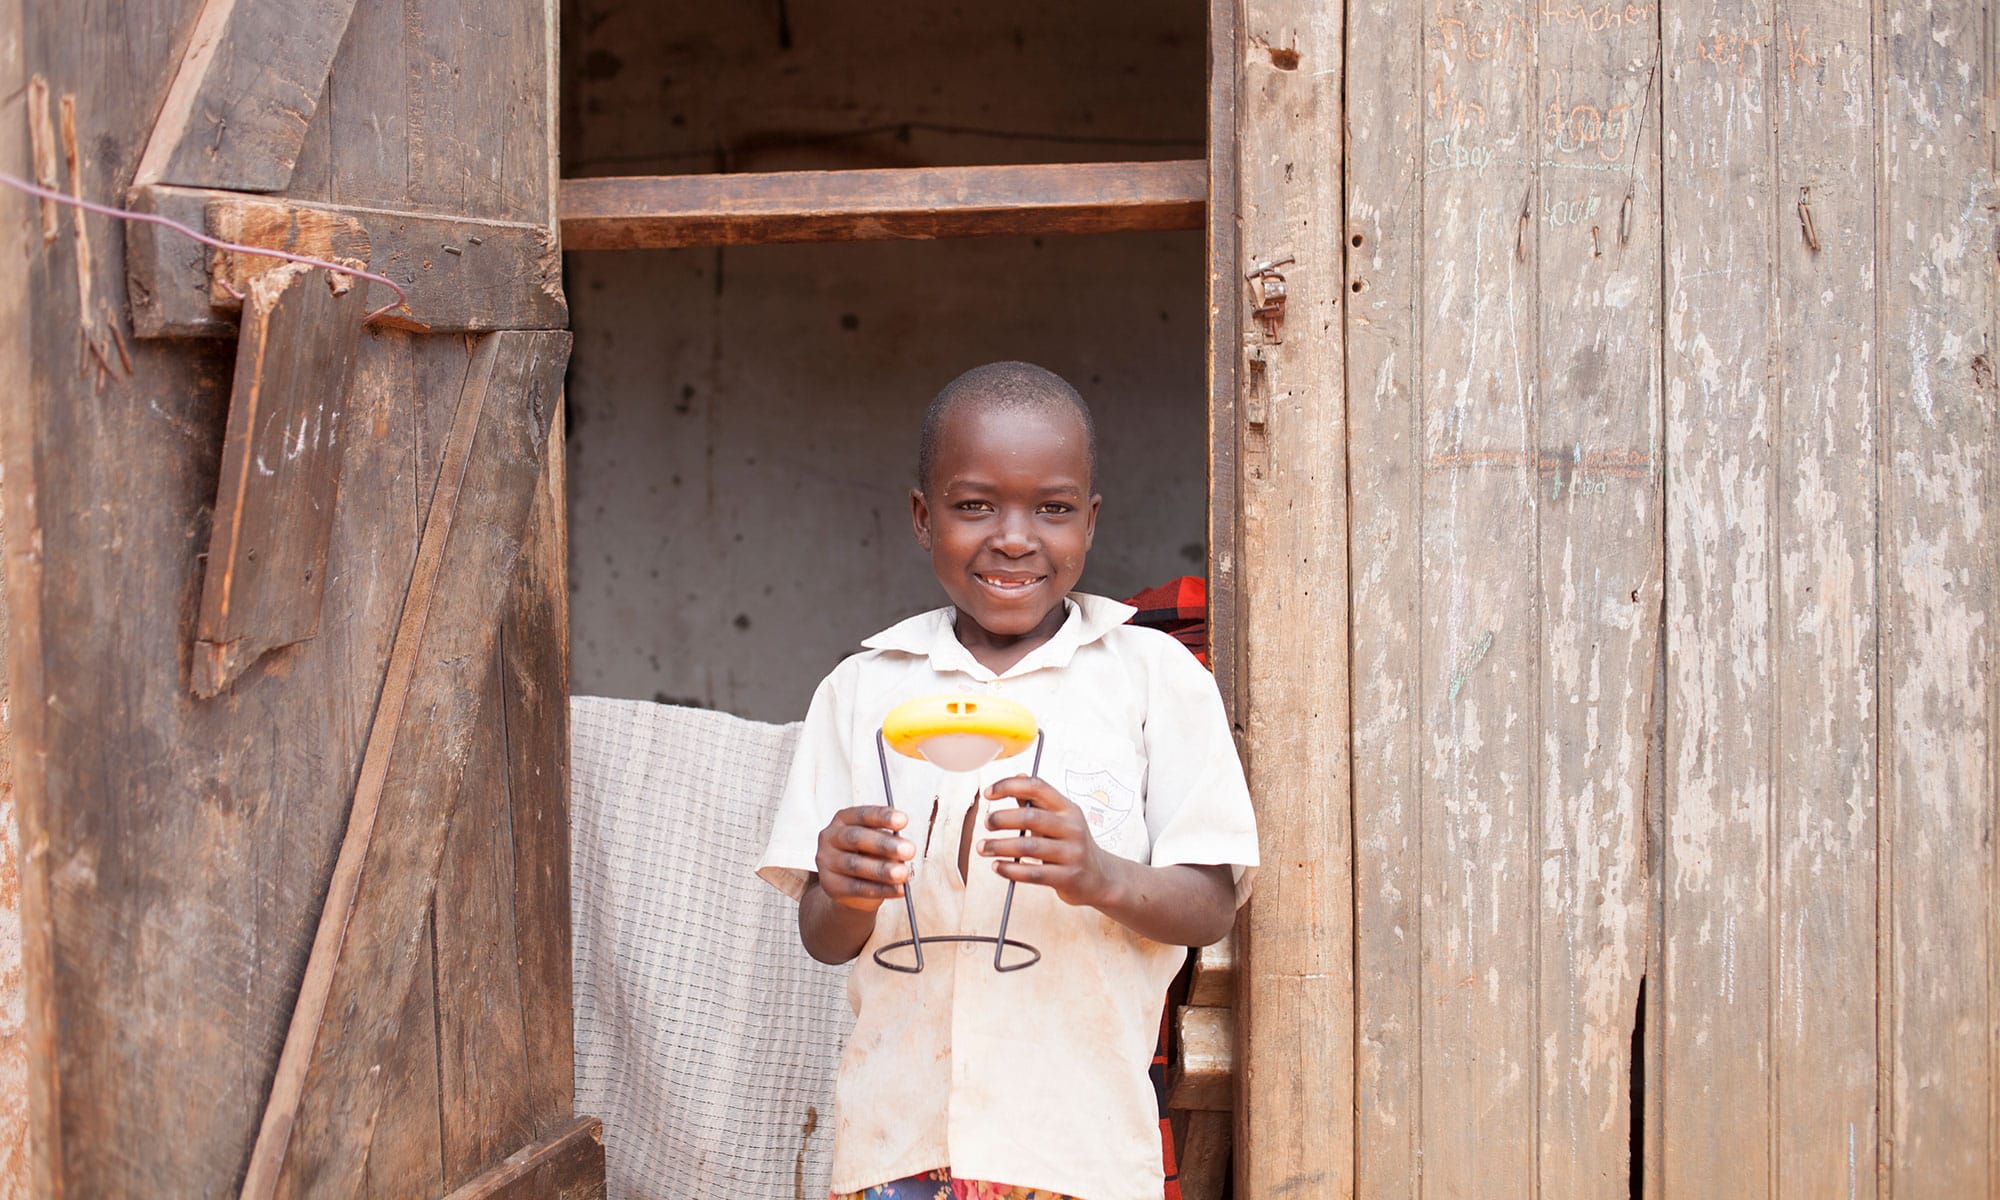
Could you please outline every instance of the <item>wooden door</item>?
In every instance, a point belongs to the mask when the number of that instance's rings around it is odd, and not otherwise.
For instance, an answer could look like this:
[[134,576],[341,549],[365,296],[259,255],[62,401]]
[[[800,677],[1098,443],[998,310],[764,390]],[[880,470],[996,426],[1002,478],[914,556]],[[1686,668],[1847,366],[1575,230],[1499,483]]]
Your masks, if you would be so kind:
[[63,192],[161,214],[234,241],[363,263],[403,285],[407,306],[365,319],[395,298],[387,287],[199,246],[178,234],[45,203],[8,209],[26,275],[0,277],[25,316],[27,357],[4,404],[5,506],[38,1185],[49,1196],[598,1195],[603,1162],[594,1124],[571,1115],[565,597],[560,394],[568,347],[554,220],[554,5],[531,0],[11,0],[0,17],[20,27],[30,154],[5,166]]
[[1246,737],[1267,865],[1240,932],[1237,1196],[1993,1196],[2000,1188],[2000,911],[1993,673],[1995,341],[2000,325],[1991,6],[1953,0],[1888,9],[1863,3],[1582,3],[1247,0],[1217,5],[1233,144],[1215,174],[1238,219],[1217,213],[1216,508],[1233,512],[1234,701]]

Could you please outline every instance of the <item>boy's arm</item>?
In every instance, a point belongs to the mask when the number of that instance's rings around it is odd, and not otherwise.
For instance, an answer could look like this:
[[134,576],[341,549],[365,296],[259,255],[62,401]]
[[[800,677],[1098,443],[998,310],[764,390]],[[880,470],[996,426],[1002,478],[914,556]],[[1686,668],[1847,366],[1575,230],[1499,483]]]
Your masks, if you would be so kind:
[[998,834],[980,841],[979,854],[996,859],[995,870],[1005,879],[1051,887],[1067,904],[1091,906],[1140,935],[1167,945],[1203,946],[1222,939],[1233,926],[1236,905],[1233,872],[1228,866],[1178,864],[1158,867],[1134,862],[1098,848],[1080,808],[1046,781],[1031,776],[1017,776],[992,785],[990,797],[1021,800],[1023,808],[994,810],[986,824]]
[[865,944],[874,926],[874,914],[835,903],[821,888],[815,873],[810,878],[799,904],[799,927],[802,944],[816,961],[835,965],[852,960]]
[[1178,864],[1154,867],[1099,851],[1110,863],[1106,899],[1091,906],[1146,938],[1168,945],[1204,946],[1223,939],[1233,926],[1236,907],[1233,874],[1228,866]]

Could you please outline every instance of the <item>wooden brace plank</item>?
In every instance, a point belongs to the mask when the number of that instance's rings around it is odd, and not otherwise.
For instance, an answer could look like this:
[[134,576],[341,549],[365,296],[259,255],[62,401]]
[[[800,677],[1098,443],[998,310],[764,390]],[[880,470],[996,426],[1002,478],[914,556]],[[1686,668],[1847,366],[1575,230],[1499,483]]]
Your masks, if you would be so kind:
[[919,239],[1028,234],[1069,234],[1200,228],[1206,203],[1207,163],[1192,161],[1060,164],[576,179],[562,181],[559,208],[565,250],[631,249],[796,242]]
[[1169,1103],[1175,1109],[1206,1112],[1225,1112],[1234,1109],[1233,1081],[1236,1023],[1233,1011],[1227,1008],[1182,1007],[1177,1014],[1177,1042],[1180,1048]]
[[1178,1179],[1182,1200],[1221,1200],[1230,1169],[1232,1140],[1230,1115],[1225,1112],[1199,1112],[1190,1114],[1184,1147],[1177,1160]]
[[466,745],[480,717],[478,680],[487,669],[500,615],[494,598],[504,595],[530,509],[570,341],[565,332],[509,332],[480,342],[459,400],[363,762],[352,810],[242,1194],[260,1198],[320,1187],[344,1195],[366,1165],[368,1139],[383,1097],[376,1065],[396,1031],[393,1017],[411,985]]
[[206,0],[139,166],[135,181],[275,193],[287,187],[354,6],[354,0]]
[[601,1200],[605,1195],[605,1163],[601,1121],[594,1117],[579,1117],[555,1135],[512,1154],[498,1166],[448,1194],[444,1200]]
[[267,651],[313,637],[318,632],[327,558],[342,463],[342,416],[364,315],[353,279],[297,263],[256,278],[247,293],[193,658],[191,683],[197,696],[212,697],[228,685]]
[[[385,315],[381,323],[428,332],[560,329],[567,325],[567,309],[561,287],[560,256],[551,231],[540,225],[472,219],[436,214],[274,200],[207,189],[152,186],[133,189],[128,202],[134,210],[166,216],[221,239],[310,256],[365,259],[368,269],[396,280],[408,295],[408,308]],[[173,231],[135,222],[127,232],[128,283],[135,331],[139,337],[231,336],[236,332],[235,301],[228,289],[283,261],[270,257],[217,253]],[[370,311],[395,303],[395,294],[380,283],[368,283],[364,303]]]

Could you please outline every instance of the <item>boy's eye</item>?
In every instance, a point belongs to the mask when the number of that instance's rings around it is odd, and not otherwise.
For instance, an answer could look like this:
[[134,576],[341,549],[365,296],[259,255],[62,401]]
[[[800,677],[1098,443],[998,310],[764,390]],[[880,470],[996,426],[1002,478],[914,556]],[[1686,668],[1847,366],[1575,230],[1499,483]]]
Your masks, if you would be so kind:
[[1059,515],[1070,513],[1073,509],[1071,505],[1061,502],[1049,502],[1042,505],[1040,509],[1043,513]]
[[979,500],[968,500],[959,502],[954,506],[958,511],[969,512],[979,512],[988,511],[991,507],[990,503]]

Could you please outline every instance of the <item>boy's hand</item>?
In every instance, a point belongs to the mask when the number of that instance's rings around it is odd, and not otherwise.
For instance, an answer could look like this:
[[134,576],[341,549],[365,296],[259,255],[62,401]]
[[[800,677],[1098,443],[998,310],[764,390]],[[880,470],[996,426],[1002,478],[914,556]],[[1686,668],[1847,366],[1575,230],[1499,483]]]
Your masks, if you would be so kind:
[[885,806],[857,806],[839,810],[819,835],[815,859],[819,887],[829,899],[844,907],[872,913],[885,901],[901,896],[911,870],[908,862],[915,857],[915,845],[897,833],[908,824],[908,816],[903,811]]
[[1016,775],[993,784],[986,793],[990,799],[1016,799],[1023,807],[992,811],[986,825],[1001,835],[982,840],[977,847],[982,856],[998,859],[994,870],[1007,880],[1049,886],[1066,904],[1104,908],[1114,903],[1115,875],[1107,853],[1097,846],[1081,809],[1042,778]]

